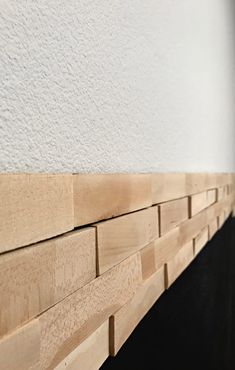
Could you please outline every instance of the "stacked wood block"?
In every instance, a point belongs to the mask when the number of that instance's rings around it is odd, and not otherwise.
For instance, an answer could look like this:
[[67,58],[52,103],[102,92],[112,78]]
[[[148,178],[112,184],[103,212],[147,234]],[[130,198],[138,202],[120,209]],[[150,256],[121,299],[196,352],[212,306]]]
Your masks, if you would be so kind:
[[200,174],[167,173],[163,174],[125,174],[103,175],[61,174],[0,174],[0,370],[56,369],[97,370],[109,355],[115,355],[140,321],[165,290],[169,288],[214,235],[235,208],[235,174]]

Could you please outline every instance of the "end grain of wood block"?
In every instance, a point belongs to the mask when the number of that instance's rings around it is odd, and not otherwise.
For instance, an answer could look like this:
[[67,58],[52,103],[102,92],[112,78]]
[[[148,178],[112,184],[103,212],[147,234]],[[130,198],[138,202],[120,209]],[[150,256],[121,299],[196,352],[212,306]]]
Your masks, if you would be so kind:
[[207,225],[194,239],[194,255],[197,255],[202,249],[206,244],[208,242],[209,236],[208,226]]
[[73,229],[74,220],[73,205],[73,192],[72,175],[63,175],[57,174],[53,175],[39,174],[0,174],[0,181],[0,253],[4,252],[49,238],[63,233]]
[[152,205],[151,188],[151,174],[73,174],[74,190],[74,225],[77,226],[88,224],[120,215],[145,208]]
[[96,278],[96,249],[95,228],[86,228],[82,230],[70,232],[58,237],[7,253],[0,255],[0,333],[0,337],[8,333],[25,322],[31,319],[63,299],[67,296],[91,281]]
[[182,247],[172,260],[168,261],[166,265],[166,288],[169,288],[170,286],[179,276],[187,267],[192,261],[194,257],[193,246],[193,242],[191,241]]
[[152,203],[155,204],[165,202],[167,201],[184,197],[186,194],[186,173],[156,173],[152,175]]
[[62,361],[59,365],[55,367],[55,370],[98,370],[103,363],[109,355],[109,320],[107,320],[86,339]]
[[143,210],[102,222],[96,224],[97,234],[98,258],[98,274],[100,275],[120,262],[132,254],[140,250],[154,240],[159,236],[158,213],[158,207],[154,206],[147,209]]
[[143,283],[131,300],[113,315],[110,319],[110,355],[116,355],[118,351],[144,316],[164,291],[165,287],[164,276],[164,265],[159,270],[146,280]]
[[177,226],[182,222],[188,219],[189,216],[188,197],[183,198],[175,200],[160,204],[159,207],[160,221],[159,219],[160,229],[160,236],[164,235],[165,234]]
[[190,196],[190,217],[192,217],[203,210],[211,205],[216,202],[217,195],[216,190],[217,189],[213,189],[205,192],[200,193]]
[[138,252],[111,270],[77,290],[30,322],[24,325],[23,329],[14,331],[11,335],[3,337],[0,341],[0,358],[4,357],[5,353],[12,357],[4,359],[3,365],[10,363],[11,367],[2,366],[1,370],[11,369],[24,370],[29,368],[34,370],[43,369],[52,370],[58,365],[74,350],[111,316],[114,312],[118,310],[130,300],[135,293],[142,282],[141,260]]
[[209,227],[209,237],[210,239],[214,236],[218,229],[218,222],[216,217],[214,220],[210,222]]

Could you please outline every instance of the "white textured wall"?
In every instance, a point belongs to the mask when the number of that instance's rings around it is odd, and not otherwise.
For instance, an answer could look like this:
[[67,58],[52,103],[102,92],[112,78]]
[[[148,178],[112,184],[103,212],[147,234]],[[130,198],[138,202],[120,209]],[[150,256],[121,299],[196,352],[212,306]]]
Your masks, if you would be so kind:
[[112,171],[235,171],[235,137],[233,89],[234,67],[234,28],[232,14],[232,0],[42,0],[0,0],[0,171]]

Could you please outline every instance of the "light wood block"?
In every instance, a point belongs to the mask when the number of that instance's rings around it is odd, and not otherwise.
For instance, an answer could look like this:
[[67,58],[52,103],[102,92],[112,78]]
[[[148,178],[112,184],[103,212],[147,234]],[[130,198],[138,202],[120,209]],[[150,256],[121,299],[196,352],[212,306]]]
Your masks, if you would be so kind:
[[103,363],[109,355],[109,320],[107,320],[97,329],[73,351],[57,366],[56,365],[55,370],[98,370]]
[[155,260],[154,258],[155,264],[155,270],[157,270],[162,266],[168,261],[172,259],[177,252],[178,252],[182,245],[179,244],[179,229],[177,226],[176,228],[172,230],[166,234],[155,241],[154,244]]
[[209,225],[209,237],[210,239],[214,236],[218,229],[218,222],[216,217],[215,219],[210,222]]
[[[14,331],[11,336],[3,337],[0,341],[0,355],[8,347],[8,356],[17,359],[17,369],[29,369],[28,362],[26,367],[25,361],[30,359],[30,369],[53,369],[62,362],[64,358],[74,350],[115,312],[128,302],[135,293],[142,282],[142,275],[140,254],[136,253],[125,260],[114,268],[73,293],[39,316],[21,329]],[[15,343],[19,344],[20,352],[16,358]],[[32,337],[35,338],[33,347],[32,341],[24,339]],[[0,362],[0,370],[5,370],[9,368],[1,366]],[[38,361],[38,352],[39,354],[39,364]],[[13,362],[12,360],[5,360]]]
[[217,189],[213,189],[205,192],[200,193],[190,196],[190,217],[194,216],[195,215],[211,205],[216,202],[217,195],[216,190]]
[[218,217],[218,226],[220,229],[223,225],[225,221],[225,215],[223,210],[220,215]]
[[209,236],[208,226],[207,225],[194,239],[194,255],[197,255],[202,249],[206,244],[208,242]]
[[152,175],[152,203],[155,204],[161,203],[167,201],[184,197],[186,194],[186,174],[182,173],[156,173]]
[[148,207],[152,204],[151,189],[151,175],[145,174],[90,174],[73,174],[74,188],[74,222],[75,226],[83,225],[110,218],[144,208]]
[[161,236],[165,234],[178,225],[182,222],[188,219],[189,215],[188,204],[188,197],[187,197],[179,199],[160,204],[159,206],[160,218],[160,234]]
[[140,250],[142,269],[142,274],[143,280],[145,280],[149,278],[154,272],[156,272],[155,252],[155,246],[153,241],[152,243],[151,243],[142,249]]
[[194,257],[193,246],[192,240],[182,247],[172,260],[168,261],[166,265],[166,287],[169,288],[169,287],[179,276],[187,267],[192,261]]
[[54,175],[36,174],[0,174],[0,252],[4,252],[61,234],[73,228],[73,198],[72,175],[62,175],[58,174]]
[[221,200],[225,199],[228,194],[227,193],[227,186],[221,186],[223,187],[219,187],[217,190],[217,201],[221,201]]
[[135,328],[144,316],[164,291],[165,287],[164,276],[164,268],[162,265],[161,269],[156,272],[148,279],[144,281],[142,285],[138,290],[131,300],[113,315],[111,316],[110,321],[110,351],[111,355],[116,355],[118,351]]
[[87,228],[80,231],[70,232],[61,236],[23,248],[0,255],[0,336],[2,336],[39,314],[92,280],[96,277],[96,241],[94,228]]
[[136,212],[96,224],[97,234],[98,256],[98,274],[100,275],[117,264],[132,254],[136,252],[157,238],[159,234],[158,215],[158,207],[154,206],[147,209]]

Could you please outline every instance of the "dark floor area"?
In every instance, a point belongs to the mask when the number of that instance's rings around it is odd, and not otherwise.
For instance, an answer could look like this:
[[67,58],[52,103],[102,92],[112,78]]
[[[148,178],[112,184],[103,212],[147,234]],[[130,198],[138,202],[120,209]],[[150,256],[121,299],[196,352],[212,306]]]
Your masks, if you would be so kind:
[[108,358],[100,370],[216,370],[235,370],[235,218],[230,217],[221,229],[206,246],[188,268],[177,280],[169,290],[164,293],[134,331],[115,358]]

